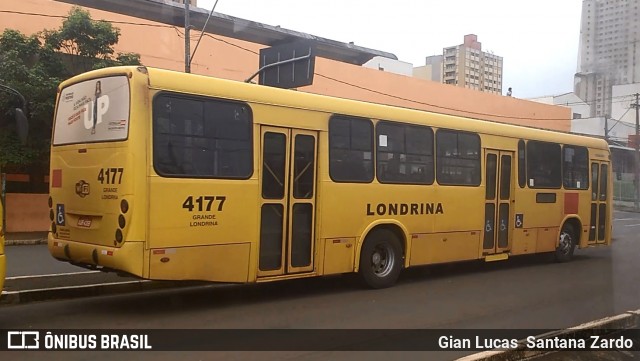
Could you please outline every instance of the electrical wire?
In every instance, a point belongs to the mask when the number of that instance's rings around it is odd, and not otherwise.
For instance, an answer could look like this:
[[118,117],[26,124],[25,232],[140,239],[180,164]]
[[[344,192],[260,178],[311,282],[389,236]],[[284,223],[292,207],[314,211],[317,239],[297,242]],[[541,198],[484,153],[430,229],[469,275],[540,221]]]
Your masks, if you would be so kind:
[[[499,118],[504,118],[520,120],[553,121],[563,121],[567,118],[539,118],[521,117],[505,115],[485,113],[447,107],[403,97],[390,94],[344,81],[316,72],[314,74],[320,77],[345,85],[395,99],[440,109],[469,114]],[[139,26],[144,26],[164,28],[171,28],[175,30],[178,37],[184,39],[185,35],[178,27],[170,25],[141,23],[107,20],[96,20],[117,24]],[[64,19],[68,18],[67,16],[32,13],[4,10],[0,10],[0,13],[5,13],[30,16],[37,16],[53,18],[60,18]],[[206,32],[205,36],[215,40],[245,51],[258,55],[259,53],[241,46],[219,38],[207,33]],[[591,101],[589,102],[575,102],[560,104],[557,105],[567,106],[594,103],[597,101]],[[602,101],[627,97],[630,95],[625,95],[604,99]]]

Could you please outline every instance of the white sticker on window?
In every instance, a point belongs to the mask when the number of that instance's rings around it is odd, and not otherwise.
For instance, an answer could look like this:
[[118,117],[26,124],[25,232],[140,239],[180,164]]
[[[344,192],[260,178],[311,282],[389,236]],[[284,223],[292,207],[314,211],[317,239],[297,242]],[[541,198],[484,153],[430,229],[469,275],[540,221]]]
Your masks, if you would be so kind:
[[380,135],[379,138],[379,146],[382,147],[387,147],[387,135]]
[[530,187],[534,187],[534,180],[533,178],[529,180],[529,185]]
[[577,182],[576,188],[581,188],[581,183],[582,182],[578,181]]

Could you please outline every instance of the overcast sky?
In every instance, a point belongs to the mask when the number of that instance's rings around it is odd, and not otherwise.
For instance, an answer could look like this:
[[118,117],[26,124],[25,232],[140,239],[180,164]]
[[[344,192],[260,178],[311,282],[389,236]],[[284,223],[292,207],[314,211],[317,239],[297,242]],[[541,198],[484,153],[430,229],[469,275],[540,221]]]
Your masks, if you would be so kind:
[[[368,0],[219,0],[215,11],[221,13],[262,23],[298,31],[342,42],[353,42],[358,45],[395,54],[399,60],[409,62],[416,66],[424,65],[426,56],[442,54],[442,48],[461,44],[465,34],[476,34],[482,45],[482,50],[504,57],[503,94],[511,86],[515,97],[526,98],[564,93],[573,91],[573,76],[576,71],[582,0],[425,0],[421,1],[401,0],[386,1]],[[216,0],[198,0],[198,7],[210,10]]]

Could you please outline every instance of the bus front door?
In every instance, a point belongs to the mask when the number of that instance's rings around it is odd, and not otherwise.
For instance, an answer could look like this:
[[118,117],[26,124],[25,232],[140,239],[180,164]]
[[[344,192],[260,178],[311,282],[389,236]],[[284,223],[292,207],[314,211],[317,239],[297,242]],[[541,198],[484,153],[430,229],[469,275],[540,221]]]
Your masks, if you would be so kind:
[[260,174],[261,200],[261,210],[258,278],[313,271],[314,237],[315,221],[317,133],[312,131],[269,127],[262,127],[261,134]]
[[512,234],[512,228],[509,222],[511,218],[512,209],[511,205],[513,198],[513,179],[512,174],[513,152],[493,150],[485,150],[485,184],[486,188],[485,197],[485,214],[483,244],[483,255],[488,255],[506,252],[510,249],[510,241]]
[[608,227],[607,220],[607,211],[609,171],[609,164],[600,162],[591,162],[591,204],[590,217],[589,238],[588,243],[593,244],[601,244],[606,243],[606,232]]

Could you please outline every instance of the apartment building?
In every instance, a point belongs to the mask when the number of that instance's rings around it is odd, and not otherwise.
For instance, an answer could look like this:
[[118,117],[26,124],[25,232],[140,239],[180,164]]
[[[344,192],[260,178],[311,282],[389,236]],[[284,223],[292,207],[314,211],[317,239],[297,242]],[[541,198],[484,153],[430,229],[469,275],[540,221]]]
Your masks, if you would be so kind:
[[591,117],[598,117],[612,114],[612,90],[613,86],[640,82],[640,24],[640,1],[634,0],[583,0],[577,73],[575,77],[575,93],[591,106]]
[[464,36],[464,43],[460,45],[449,47],[443,49],[443,82],[448,84],[495,94],[502,94],[503,57],[487,52],[482,51],[482,45],[477,39],[477,35],[470,34]]

